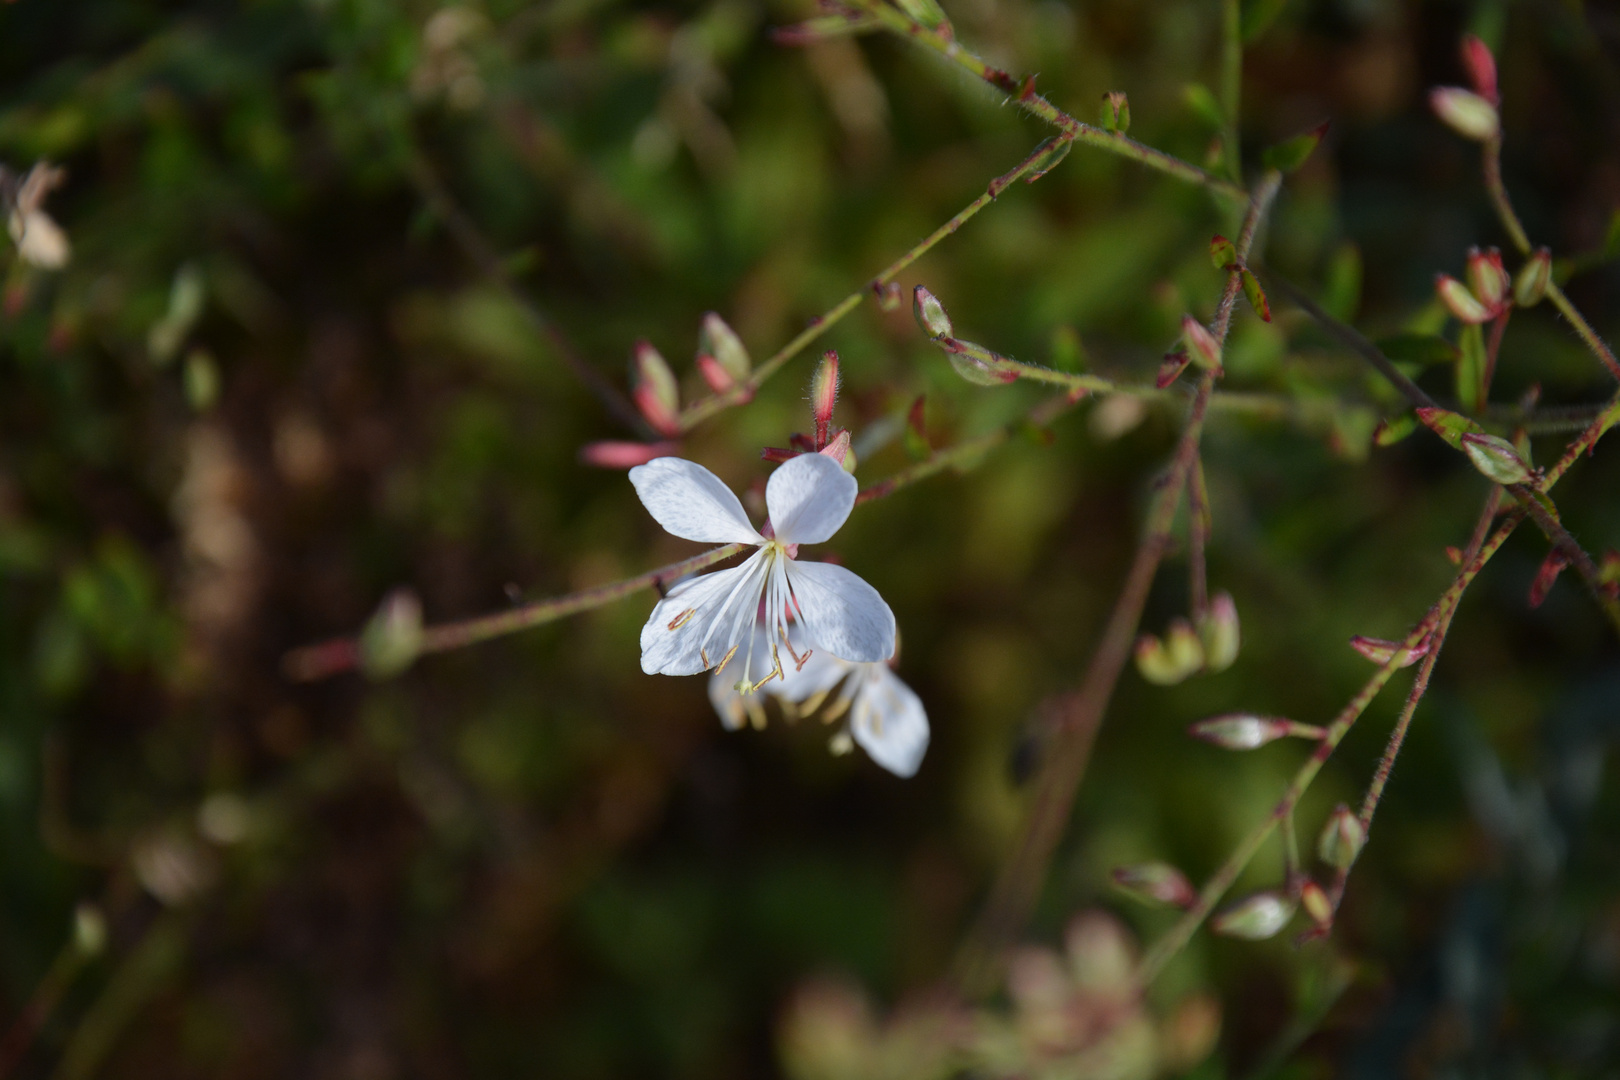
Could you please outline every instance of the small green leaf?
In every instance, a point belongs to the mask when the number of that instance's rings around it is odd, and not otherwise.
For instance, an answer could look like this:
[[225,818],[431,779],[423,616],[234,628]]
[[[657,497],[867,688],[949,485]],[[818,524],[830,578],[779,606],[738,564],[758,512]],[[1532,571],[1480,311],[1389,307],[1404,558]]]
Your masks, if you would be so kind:
[[1262,154],[1263,165],[1284,173],[1290,173],[1298,169],[1313,153],[1324,137],[1328,127],[1326,122],[1310,131],[1268,148]]
[[1210,241],[1210,252],[1213,265],[1218,269],[1223,269],[1237,265],[1239,261],[1235,247],[1232,242],[1220,234],[1216,234]]
[[1211,130],[1221,130],[1225,125],[1225,116],[1215,96],[1205,85],[1194,83],[1185,86],[1184,95],[1187,104],[1199,118],[1203,120]]
[[1408,413],[1384,419],[1374,431],[1373,437],[1375,444],[1381,447],[1391,446],[1403,440],[1415,432],[1418,426],[1418,418],[1413,414]]
[[1462,436],[1470,434],[1484,434],[1483,429],[1476,423],[1465,416],[1436,407],[1425,407],[1416,409],[1416,414],[1421,421],[1455,449],[1462,449]]
[[1267,298],[1260,284],[1254,274],[1245,267],[1240,271],[1243,290],[1248,301],[1255,312],[1262,320],[1269,323],[1272,319]]

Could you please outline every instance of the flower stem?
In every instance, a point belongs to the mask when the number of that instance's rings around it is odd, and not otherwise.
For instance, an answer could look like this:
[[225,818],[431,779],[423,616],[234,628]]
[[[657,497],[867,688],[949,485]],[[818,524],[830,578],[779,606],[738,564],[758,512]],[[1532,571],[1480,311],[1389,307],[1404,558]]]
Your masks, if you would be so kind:
[[[1128,660],[1151,585],[1168,546],[1175,513],[1194,462],[1216,376],[1212,370],[1200,379],[1185,429],[1166,477],[1161,481],[1124,584],[1080,686],[1055,703],[1055,739],[1035,781],[1035,791],[1011,854],[1001,869],[982,914],[958,955],[955,973],[956,984],[969,996],[979,996],[993,986],[999,954],[1021,929],[1045,879],[1047,868],[1068,822],[1073,801],[1094,740],[1118,680]],[[1280,185],[1281,176],[1273,170],[1258,183],[1236,247],[1245,258]],[[1237,275],[1229,275],[1210,330],[1219,343],[1225,340],[1241,283]]]
[[1033,91],[1033,77],[1021,81],[967,50],[950,34],[918,24],[894,6],[879,0],[851,0],[851,6],[874,17],[897,36],[910,38],[1006,94],[1026,111],[1061,130],[1075,141],[1108,151],[1190,183],[1201,185],[1233,201],[1246,203],[1250,195],[1240,186],[1217,177],[1188,162],[1126,137],[1080,121]]

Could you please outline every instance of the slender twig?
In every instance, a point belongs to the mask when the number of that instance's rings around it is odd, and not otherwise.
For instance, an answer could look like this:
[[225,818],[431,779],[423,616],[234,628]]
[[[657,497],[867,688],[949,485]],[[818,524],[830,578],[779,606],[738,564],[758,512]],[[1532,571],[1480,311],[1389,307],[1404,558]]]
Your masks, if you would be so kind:
[[755,368],[748,378],[727,391],[701,400],[686,408],[679,417],[682,430],[689,430],[726,408],[750,401],[762,384],[791,359],[810,345],[858,307],[862,301],[880,296],[883,289],[908,267],[998,198],[1008,186],[1034,172],[1050,160],[1045,147],[1039,147],[1012,170],[990,182],[986,191],[879,273],[808,324],[803,330]]
[[1249,195],[1241,186],[1219,178],[1190,163],[1116,133],[1080,121],[1035,92],[1033,75],[1023,81],[983,60],[966,48],[951,34],[920,25],[885,0],[849,0],[852,6],[878,19],[891,32],[918,42],[1004,93],[1026,111],[1056,127],[1078,142],[1113,153],[1188,182],[1199,184],[1235,202],[1247,203]]
[[[1068,822],[1073,801],[1098,728],[1128,658],[1153,579],[1169,545],[1172,525],[1189,473],[1195,462],[1216,372],[1208,372],[1200,379],[1188,420],[1169,469],[1151,505],[1138,547],[1124,584],[1079,688],[1056,702],[1054,742],[1035,782],[1035,790],[1013,850],[1001,869],[981,916],[958,956],[955,979],[964,992],[975,997],[991,986],[1001,950],[1021,929],[1045,879],[1047,867]],[[1236,246],[1241,258],[1246,256],[1280,184],[1281,175],[1270,171],[1258,184]],[[1237,275],[1230,275],[1210,327],[1217,341],[1224,343],[1241,284]]]
[[[1455,580],[1385,663],[1381,665],[1328,727],[1315,752],[1298,771],[1272,813],[1252,830],[1242,841],[1201,890],[1197,901],[1147,953],[1138,969],[1137,981],[1142,988],[1151,983],[1206,919],[1277,826],[1282,815],[1291,811],[1351,726],[1395,672],[1405,651],[1417,647],[1436,625],[1440,614],[1453,606],[1526,515],[1521,509],[1514,509],[1472,558],[1464,560]],[[1548,492],[1583,454],[1620,422],[1620,394],[1616,395],[1605,409],[1570,445],[1537,485],[1540,492]]]

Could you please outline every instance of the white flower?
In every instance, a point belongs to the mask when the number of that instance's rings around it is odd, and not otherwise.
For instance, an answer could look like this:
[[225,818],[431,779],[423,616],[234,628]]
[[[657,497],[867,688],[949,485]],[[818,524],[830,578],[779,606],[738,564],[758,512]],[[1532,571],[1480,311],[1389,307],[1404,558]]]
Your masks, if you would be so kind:
[[[833,748],[840,753],[851,741],[861,746],[876,763],[900,777],[911,777],[917,770],[929,744],[930,732],[926,712],[919,697],[884,663],[851,663],[817,651],[798,669],[786,670],[779,682],[751,683],[746,674],[739,680],[717,670],[709,681],[709,697],[726,728],[736,730],[748,719],[756,728],[765,726],[764,695],[776,698],[788,720],[816,713],[836,688],[837,693],[822,716],[829,724],[848,712],[849,726],[834,737]],[[763,629],[756,631],[762,641],[755,646],[762,654],[767,643]]]
[[[727,665],[743,644],[750,645],[742,669],[750,679],[760,663],[770,665],[758,682],[780,677],[808,662],[808,657],[787,640],[788,617],[800,624],[804,646],[855,662],[887,660],[895,650],[895,621],[891,610],[872,587],[848,569],[830,563],[798,561],[797,545],[824,542],[838,530],[851,511],[859,487],[838,462],[819,454],[803,454],[781,465],[768,480],[765,497],[773,530],[770,539],[752,527],[735,495],[710,471],[690,461],[666,456],[629,470],[629,476],[648,511],[671,534],[700,542],[754,544],[759,549],[739,566],[698,577],[658,603],[641,633],[642,667],[649,674],[687,675]],[[763,643],[753,632],[762,600],[766,634]],[[755,658],[756,645],[769,655]],[[778,648],[790,655],[784,666]]]
[[44,269],[59,269],[66,265],[71,255],[71,248],[65,233],[42,208],[46,195],[65,180],[66,171],[41,161],[33,166],[14,191],[8,222],[8,229],[24,261]]

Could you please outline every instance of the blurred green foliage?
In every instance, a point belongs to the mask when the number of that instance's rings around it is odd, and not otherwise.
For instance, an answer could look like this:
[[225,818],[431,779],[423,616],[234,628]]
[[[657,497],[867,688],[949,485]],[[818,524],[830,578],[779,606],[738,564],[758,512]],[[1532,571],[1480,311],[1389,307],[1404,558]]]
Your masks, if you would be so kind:
[[[760,358],[971,200],[1049,134],[986,88],[901,42],[875,36],[784,50],[765,31],[814,14],[807,4],[327,0],[11,2],[0,8],[0,157],[16,174],[45,159],[69,171],[46,205],[73,245],[60,272],[5,256],[0,358],[0,996],[19,1015],[89,900],[107,912],[112,938],[24,1049],[18,1076],[751,1076],[809,1069],[780,1017],[802,979],[831,972],[893,1003],[938,981],[1016,827],[1043,698],[1074,686],[1099,633],[1181,414],[1177,396],[1152,401],[1137,423],[1089,403],[1036,439],[857,511],[833,548],[892,603],[904,635],[899,670],[928,705],[935,739],[918,778],[898,781],[806,727],[723,733],[697,679],[647,678],[635,661],[647,597],[421,664],[395,682],[289,683],[279,665],[287,648],[356,630],[390,587],[408,583],[439,622],[630,575],[692,553],[651,523],[622,474],[581,466],[583,443],[633,436],[568,369],[565,351],[617,385],[638,336],[674,359],[689,401],[702,387],[686,361],[704,311],[719,310]],[[1196,1076],[1595,1075],[1620,1058],[1620,789],[1608,767],[1620,728],[1620,664],[1595,607],[1572,579],[1532,611],[1524,599],[1546,543],[1519,534],[1467,597],[1331,939],[1302,949],[1197,938],[1154,995],[1162,1015],[1197,991],[1222,1002],[1219,1044]],[[1486,490],[1480,476],[1433,439],[1370,447],[1373,423],[1399,405],[1354,359],[1274,296],[1272,324],[1241,313],[1227,352],[1228,386],[1314,405],[1303,423],[1217,411],[1206,439],[1213,585],[1236,596],[1245,647],[1231,670],[1166,689],[1123,679],[1031,934],[1051,944],[1074,911],[1105,904],[1151,937],[1169,916],[1124,907],[1106,877],[1119,862],[1165,858],[1199,881],[1270,807],[1303,752],[1286,743],[1235,755],[1183,738],[1188,722],[1234,708],[1325,721],[1369,673],[1350,635],[1400,636],[1444,587]],[[1547,1],[1250,0],[1242,111],[1244,160],[1329,118],[1328,140],[1283,189],[1264,261],[1375,337],[1446,334],[1432,275],[1460,272],[1468,245],[1500,243],[1473,151],[1427,114],[1424,89],[1463,80],[1454,45],[1471,28],[1499,51],[1509,185],[1532,236],[1577,263],[1568,291],[1610,341],[1620,334],[1613,255],[1620,44],[1612,12]],[[1208,317],[1221,284],[1207,241],[1237,221],[1205,193],[1081,146],[1035,186],[1019,185],[903,276],[942,297],[961,333],[1018,358],[1149,382],[1185,311]],[[1217,134],[1221,5],[1201,0],[964,0],[947,6],[960,37],[1086,120],[1107,90],[1129,92],[1133,138],[1201,162]],[[935,447],[1018,417],[1040,390],[968,386],[900,312],[865,306],[826,337],[844,358],[839,421],[855,431],[864,483],[907,464],[899,419],[920,394]],[[757,495],[766,471],[756,454],[807,428],[808,356],[686,440],[682,452]],[[1593,403],[1613,387],[1545,304],[1509,326],[1492,400]],[[1362,790],[1406,686],[1399,680],[1352,735],[1303,805],[1303,835]],[[1591,550],[1620,544],[1617,455],[1605,445],[1557,490],[1566,524]],[[1188,604],[1180,554],[1160,573],[1144,629],[1157,633]],[[1281,857],[1269,847],[1242,886],[1274,885]],[[1445,355],[1417,375],[1437,395],[1452,387]]]

